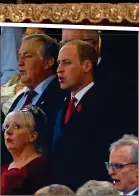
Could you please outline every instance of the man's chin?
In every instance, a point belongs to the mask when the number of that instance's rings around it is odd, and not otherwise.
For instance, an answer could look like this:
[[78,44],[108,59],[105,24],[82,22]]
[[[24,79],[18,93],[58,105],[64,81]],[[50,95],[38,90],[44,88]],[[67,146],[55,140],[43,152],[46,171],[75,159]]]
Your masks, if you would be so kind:
[[60,88],[64,90],[67,90],[68,88],[66,85],[62,84],[60,84]]
[[123,192],[122,190],[122,186],[121,188],[120,184],[116,183],[118,184],[115,184],[115,187],[118,191]]
[[22,84],[25,84],[23,85],[28,86],[26,85],[30,83],[28,79],[24,78],[21,78],[20,80]]

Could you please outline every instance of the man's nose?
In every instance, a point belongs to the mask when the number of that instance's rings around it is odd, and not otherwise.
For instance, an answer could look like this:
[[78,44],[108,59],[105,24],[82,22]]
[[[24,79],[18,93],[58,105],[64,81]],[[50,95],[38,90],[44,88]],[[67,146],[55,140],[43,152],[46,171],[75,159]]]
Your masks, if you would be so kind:
[[63,71],[63,67],[61,63],[60,62],[57,69],[57,73],[59,73]]
[[111,175],[115,174],[115,171],[111,166],[108,171],[109,175]]
[[18,66],[23,66],[24,64],[24,58],[23,57],[19,57],[18,60]]

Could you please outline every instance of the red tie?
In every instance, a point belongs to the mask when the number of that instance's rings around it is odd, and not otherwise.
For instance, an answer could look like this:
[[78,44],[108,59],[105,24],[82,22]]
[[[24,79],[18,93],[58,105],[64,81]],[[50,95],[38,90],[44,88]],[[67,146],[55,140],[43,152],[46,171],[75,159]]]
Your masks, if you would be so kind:
[[65,120],[64,124],[65,123],[66,125],[69,120],[72,114],[75,109],[75,105],[74,104],[77,100],[77,98],[76,97],[72,97],[72,99],[70,100],[66,113]]
[[32,99],[38,94],[33,90],[29,90],[31,91],[27,91],[26,94],[27,95],[26,100],[21,109],[22,109],[26,106],[32,103]]

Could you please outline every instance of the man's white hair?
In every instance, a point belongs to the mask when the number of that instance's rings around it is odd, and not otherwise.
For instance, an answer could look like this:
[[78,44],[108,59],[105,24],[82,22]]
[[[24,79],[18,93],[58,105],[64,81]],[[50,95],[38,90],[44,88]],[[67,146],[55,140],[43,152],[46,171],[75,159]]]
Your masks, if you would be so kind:
[[109,150],[110,152],[115,149],[125,146],[131,146],[131,156],[130,158],[132,162],[137,163],[138,163],[138,139],[137,137],[133,135],[129,135],[125,134],[122,138],[112,143]]

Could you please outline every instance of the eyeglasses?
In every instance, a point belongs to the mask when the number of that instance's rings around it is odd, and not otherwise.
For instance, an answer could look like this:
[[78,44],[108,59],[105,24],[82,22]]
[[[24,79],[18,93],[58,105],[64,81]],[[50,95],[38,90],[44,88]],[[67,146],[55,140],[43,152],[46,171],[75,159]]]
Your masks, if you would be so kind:
[[[93,39],[88,39],[90,38],[86,39],[80,39],[83,41],[91,42],[93,44],[91,45],[96,45],[97,41]],[[62,47],[67,43],[71,41],[72,41],[74,40],[69,40],[67,41],[60,41],[58,44],[60,48]]]
[[119,170],[123,168],[128,165],[135,164],[139,164],[137,163],[129,163],[125,164],[119,163],[113,163],[105,162],[106,169],[109,170],[111,168],[114,170]]

